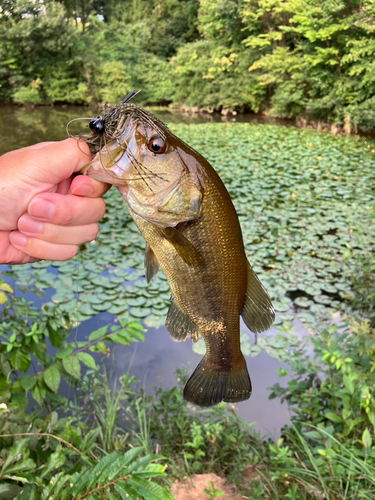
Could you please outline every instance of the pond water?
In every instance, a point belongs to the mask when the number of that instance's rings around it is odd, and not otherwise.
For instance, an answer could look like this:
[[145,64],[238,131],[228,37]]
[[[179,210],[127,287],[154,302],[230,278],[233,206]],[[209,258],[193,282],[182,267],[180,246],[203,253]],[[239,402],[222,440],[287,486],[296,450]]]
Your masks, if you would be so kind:
[[[175,383],[174,371],[178,368],[187,367],[190,374],[202,357],[192,351],[191,342],[177,343],[168,334],[164,326],[157,328],[148,328],[144,343],[135,344],[130,347],[116,346],[109,361],[114,377],[118,377],[126,371],[139,378],[149,393],[153,387],[171,388]],[[0,106],[0,154],[41,141],[63,140],[67,136],[65,126],[68,121],[77,117],[91,117],[96,111],[81,107],[61,107],[21,108],[9,106]],[[237,405],[239,415],[249,422],[256,422],[255,428],[263,434],[270,434],[277,438],[282,426],[289,422],[288,408],[277,400],[270,401],[268,388],[278,381],[276,370],[284,366],[278,361],[270,357],[263,351],[258,357],[246,359],[253,385],[253,393],[250,400]],[[242,115],[224,117],[217,115],[186,114],[164,110],[153,110],[161,119],[168,123],[202,123],[206,121],[254,121],[275,123],[275,120],[266,120],[258,117]],[[80,324],[76,333],[78,340],[84,338],[92,331],[113,321],[113,315],[103,312]],[[301,324],[296,318],[293,323],[296,332],[302,336],[305,332]],[[266,335],[273,335],[277,331],[273,328]],[[242,324],[242,330],[247,331],[246,326]]]
[[[79,106],[62,106],[20,107],[0,104],[0,154],[43,141],[55,141],[67,138],[66,125],[70,120],[80,117],[91,117],[100,114],[102,108],[91,108]],[[248,114],[230,115],[224,116],[218,113],[191,113],[165,108],[149,108],[153,113],[166,123],[180,123],[193,124],[219,122],[231,122],[246,123],[250,122],[272,124],[282,124],[290,127],[294,121],[265,117],[260,115]],[[78,122],[78,127],[70,126],[70,133],[76,133],[82,130],[82,122]]]

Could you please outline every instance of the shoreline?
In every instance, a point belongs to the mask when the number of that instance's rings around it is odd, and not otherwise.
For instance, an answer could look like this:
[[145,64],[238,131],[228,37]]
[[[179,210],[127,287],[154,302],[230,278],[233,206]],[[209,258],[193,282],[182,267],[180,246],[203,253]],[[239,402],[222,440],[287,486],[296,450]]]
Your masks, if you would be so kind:
[[[267,111],[262,113],[240,112],[230,109],[223,109],[219,112],[209,108],[188,107],[183,105],[161,104],[155,104],[145,105],[139,104],[147,109],[168,112],[173,114],[175,112],[180,113],[184,116],[195,116],[207,119],[207,121],[218,122],[234,122],[241,123],[256,121],[262,124],[269,124],[315,130],[319,132],[327,132],[333,135],[347,135],[371,137],[375,137],[375,129],[371,132],[362,131],[355,125],[351,124],[349,116],[346,117],[344,125],[331,124],[326,122],[310,120],[302,116],[294,118],[269,114]],[[0,108],[12,108],[27,109],[31,110],[50,107],[55,108],[67,109],[76,107],[81,108],[85,108],[93,111],[102,109],[103,104],[66,104],[60,103],[56,104],[52,103],[31,104],[27,103],[20,104],[16,103],[8,103],[0,102]]]

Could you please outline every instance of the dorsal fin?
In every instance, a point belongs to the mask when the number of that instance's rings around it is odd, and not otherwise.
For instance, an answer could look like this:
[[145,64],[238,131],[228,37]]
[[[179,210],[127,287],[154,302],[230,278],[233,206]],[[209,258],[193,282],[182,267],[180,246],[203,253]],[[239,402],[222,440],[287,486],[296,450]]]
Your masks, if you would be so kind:
[[203,257],[199,253],[197,249],[192,245],[186,237],[182,235],[179,231],[172,227],[167,227],[162,229],[162,234],[174,247],[179,256],[191,267],[202,267],[204,263]]
[[270,299],[266,291],[255,273],[252,269],[249,263],[247,263],[248,267],[247,276],[248,274],[248,281],[245,302],[241,312],[242,317],[247,327],[254,333],[260,333],[269,329],[275,318],[275,313]]
[[193,341],[195,342],[200,338],[200,333],[198,327],[193,323],[189,319],[183,312],[178,305],[173,298],[167,315],[165,324],[168,332],[175,340],[180,341],[184,341],[189,334],[191,336]]
[[144,262],[145,266],[145,276],[148,284],[157,273],[159,268],[159,264],[153,251],[148,243],[146,241],[145,258]]

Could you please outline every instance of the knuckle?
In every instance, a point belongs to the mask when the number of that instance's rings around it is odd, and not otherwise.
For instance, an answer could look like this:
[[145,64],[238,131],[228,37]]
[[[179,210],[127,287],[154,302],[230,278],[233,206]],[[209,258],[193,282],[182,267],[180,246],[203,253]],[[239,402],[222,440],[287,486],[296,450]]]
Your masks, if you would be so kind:
[[66,207],[66,211],[64,214],[65,224],[67,225],[71,225],[74,223],[75,219],[75,211],[73,205],[74,204],[70,204]]

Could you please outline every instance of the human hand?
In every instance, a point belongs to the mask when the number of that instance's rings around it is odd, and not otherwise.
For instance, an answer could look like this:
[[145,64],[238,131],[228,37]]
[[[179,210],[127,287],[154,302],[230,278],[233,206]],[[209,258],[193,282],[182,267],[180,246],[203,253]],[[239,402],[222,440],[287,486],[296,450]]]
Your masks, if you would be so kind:
[[78,148],[76,139],[68,139],[60,142],[38,144],[8,153],[0,157],[0,264],[19,264],[33,262],[43,259],[52,260],[68,260],[77,253],[78,245],[92,240],[96,237],[98,230],[97,222],[103,217],[105,210],[105,202],[100,198],[111,186],[82,175],[72,178],[72,174],[78,171],[89,162],[91,156],[87,147],[82,141]]

